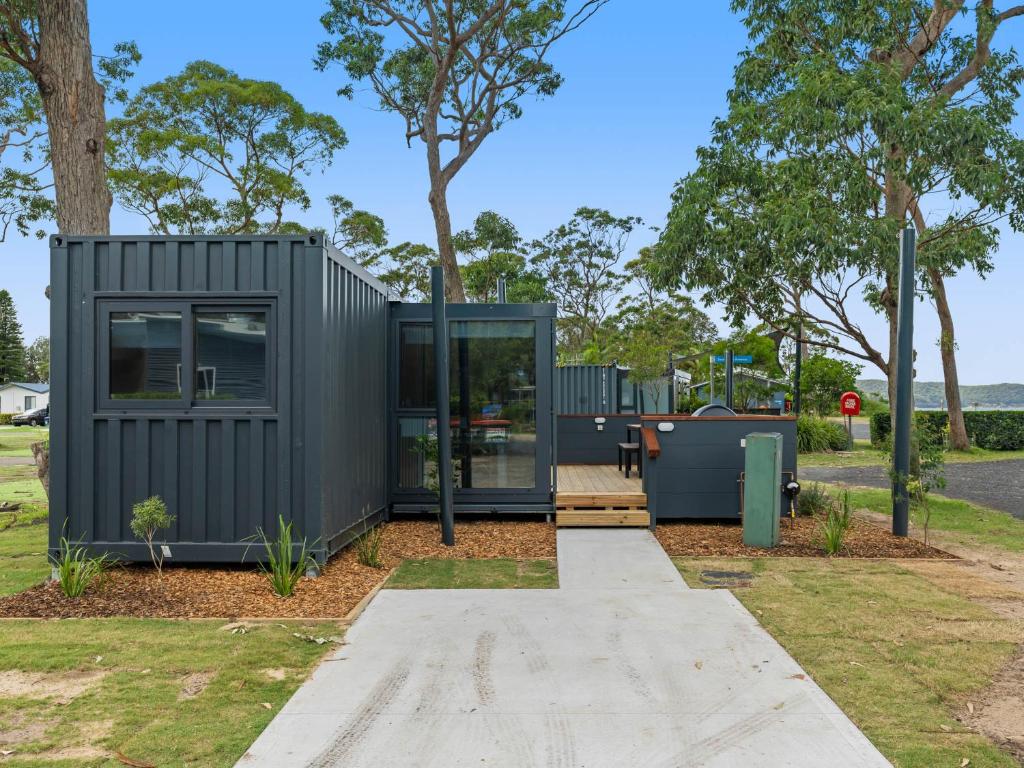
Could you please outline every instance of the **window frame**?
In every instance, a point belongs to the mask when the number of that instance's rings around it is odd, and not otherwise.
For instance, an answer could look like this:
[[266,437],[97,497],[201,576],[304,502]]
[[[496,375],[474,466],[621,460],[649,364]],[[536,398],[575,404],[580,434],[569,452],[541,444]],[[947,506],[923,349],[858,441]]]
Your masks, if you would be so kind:
[[24,411],[28,412],[36,409],[37,396],[33,395],[25,395],[24,398]]
[[[201,412],[238,410],[271,412],[275,411],[277,367],[276,328],[277,309],[275,298],[250,296],[228,297],[194,296],[181,298],[101,298],[97,300],[97,409],[101,411],[197,411]],[[267,331],[265,348],[267,380],[267,397],[260,400],[197,400],[195,396],[196,312],[230,312],[235,311],[267,312]],[[181,397],[164,399],[115,399],[110,396],[110,372],[111,350],[110,320],[114,312],[178,311],[181,316]]]

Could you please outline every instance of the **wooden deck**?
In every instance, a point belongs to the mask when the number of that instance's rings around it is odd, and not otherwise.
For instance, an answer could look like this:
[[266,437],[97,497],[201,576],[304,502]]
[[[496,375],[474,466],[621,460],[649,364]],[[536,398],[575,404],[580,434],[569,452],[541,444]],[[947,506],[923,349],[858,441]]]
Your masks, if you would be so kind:
[[628,479],[613,465],[559,465],[556,499],[557,526],[648,526],[649,516],[646,507],[647,500],[642,488],[642,481],[634,474]]

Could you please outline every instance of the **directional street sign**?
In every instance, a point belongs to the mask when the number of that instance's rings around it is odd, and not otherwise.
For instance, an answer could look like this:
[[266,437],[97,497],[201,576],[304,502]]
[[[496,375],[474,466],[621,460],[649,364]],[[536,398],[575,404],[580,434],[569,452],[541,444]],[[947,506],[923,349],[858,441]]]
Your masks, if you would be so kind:
[[[749,365],[753,363],[752,355],[733,355],[733,363],[737,365]],[[726,361],[726,355],[714,355],[713,359],[716,364],[724,364]]]

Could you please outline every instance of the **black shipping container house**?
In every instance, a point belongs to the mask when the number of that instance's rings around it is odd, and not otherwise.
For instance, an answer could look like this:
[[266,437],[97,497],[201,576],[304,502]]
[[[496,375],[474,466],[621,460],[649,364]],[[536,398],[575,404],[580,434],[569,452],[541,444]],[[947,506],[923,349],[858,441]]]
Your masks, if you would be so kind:
[[[312,543],[321,561],[384,517],[396,500],[411,509],[427,506],[422,455],[415,451],[418,436],[437,434],[430,401],[430,317],[427,307],[390,302],[385,285],[324,241],[323,233],[282,236],[85,237],[58,235],[51,237],[51,552],[63,535],[91,549],[141,561],[148,553],[129,528],[133,504],[152,495],[162,496],[175,520],[165,537],[173,562],[234,562],[261,557],[264,549],[252,539],[259,529],[275,534],[279,514]],[[456,494],[456,510],[552,511],[553,416],[551,402],[554,306],[548,305],[469,305],[452,307],[449,320],[452,349],[452,427],[465,484]]]

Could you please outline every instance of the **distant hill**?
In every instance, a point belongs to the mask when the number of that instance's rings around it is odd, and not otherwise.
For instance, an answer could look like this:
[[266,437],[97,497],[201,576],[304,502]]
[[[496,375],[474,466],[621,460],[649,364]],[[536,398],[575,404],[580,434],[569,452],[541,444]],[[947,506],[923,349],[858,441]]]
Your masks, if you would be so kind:
[[[987,385],[961,386],[961,397],[964,408],[993,409],[1024,409],[1024,383],[1001,383]],[[943,382],[915,381],[914,386],[915,407],[920,408],[939,408],[945,405],[944,387]],[[887,397],[887,385],[884,380],[876,379],[857,380],[857,386],[867,394]]]

